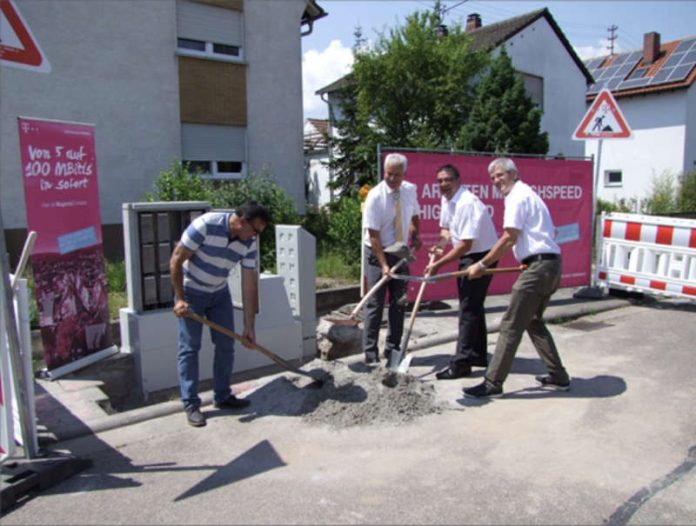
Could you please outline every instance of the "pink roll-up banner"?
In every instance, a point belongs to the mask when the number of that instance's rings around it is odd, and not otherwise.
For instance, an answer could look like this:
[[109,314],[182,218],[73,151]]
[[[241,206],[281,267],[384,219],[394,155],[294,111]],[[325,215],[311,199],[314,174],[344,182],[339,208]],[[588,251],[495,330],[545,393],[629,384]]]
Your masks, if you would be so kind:
[[28,230],[36,231],[38,235],[31,256],[36,301],[46,366],[50,377],[58,377],[118,351],[112,342],[102,241],[94,127],[90,124],[65,122],[19,117],[18,123]]
[[[591,274],[593,183],[592,161],[584,159],[547,159],[511,156],[519,171],[520,179],[530,185],[542,198],[550,211],[556,230],[556,240],[562,251],[562,270],[561,287],[583,286],[590,284]],[[417,185],[420,208],[420,228],[423,247],[417,254],[417,260],[409,266],[412,275],[422,275],[428,259],[427,250],[439,240],[440,193],[436,178],[436,170],[444,164],[451,164],[459,170],[462,184],[481,199],[491,212],[498,236],[502,233],[502,224],[504,213],[504,196],[492,185],[488,172],[488,165],[495,157],[454,153],[412,151],[384,148],[381,152],[381,166],[386,155],[393,152],[403,153],[408,158],[407,180]],[[431,283],[425,288],[423,300],[453,299],[457,297],[456,279],[451,279]],[[495,274],[489,289],[489,294],[509,294],[518,274]],[[519,265],[511,252],[498,262],[498,267],[513,267]],[[409,300],[415,299],[420,283],[409,281]],[[459,270],[455,263],[441,268],[440,273]]]

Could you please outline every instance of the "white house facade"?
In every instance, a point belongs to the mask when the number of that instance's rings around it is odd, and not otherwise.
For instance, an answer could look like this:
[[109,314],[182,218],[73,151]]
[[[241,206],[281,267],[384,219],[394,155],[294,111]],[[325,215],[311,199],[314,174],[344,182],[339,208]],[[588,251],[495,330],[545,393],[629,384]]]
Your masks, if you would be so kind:
[[26,234],[26,215],[22,184],[17,124],[18,116],[95,124],[96,153],[105,251],[108,255],[122,255],[121,203],[143,200],[161,171],[168,169],[172,161],[189,160],[217,179],[232,179],[268,169],[302,212],[304,208],[304,178],[301,63],[301,35],[326,13],[312,0],[108,0],[75,2],[32,0],[12,0],[51,64],[48,72],[20,69],[0,60],[0,206],[11,258],[15,261]]
[[664,176],[671,176],[676,184],[682,175],[696,170],[696,66],[696,38],[690,37],[662,44],[658,33],[646,33],[643,49],[588,60],[587,64],[597,82],[588,89],[587,101],[589,106],[600,89],[606,88],[611,91],[632,133],[628,139],[604,139],[601,144],[595,139],[585,141],[585,155],[594,155],[598,177],[597,196],[604,200],[636,207],[651,194],[654,180]]

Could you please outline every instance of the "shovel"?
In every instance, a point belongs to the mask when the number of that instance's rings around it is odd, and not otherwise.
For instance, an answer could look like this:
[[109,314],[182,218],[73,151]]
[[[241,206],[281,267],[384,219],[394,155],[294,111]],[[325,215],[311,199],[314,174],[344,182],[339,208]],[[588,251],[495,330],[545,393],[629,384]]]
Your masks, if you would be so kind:
[[[426,276],[424,277],[408,275],[396,275],[392,277],[395,279],[425,283],[435,282],[447,279],[461,277],[467,274],[466,269],[461,271],[457,271],[440,274],[433,276]],[[517,267],[512,267],[490,268],[483,271],[483,275],[491,275],[524,271],[527,267],[527,265],[521,265]]]
[[374,285],[361,299],[349,315],[348,319],[332,318],[325,318],[327,321],[336,325],[357,326],[359,322],[356,317],[367,302],[389,279],[396,276],[395,272],[405,264],[410,262],[415,259],[406,245],[402,243],[396,243],[386,249],[385,252],[395,254],[402,257],[396,264],[389,269],[389,274],[385,275],[378,281]]
[[[411,355],[407,355],[404,360],[404,356],[407,352],[407,349],[410,336],[425,288],[427,281],[423,281],[420,286],[416,299],[413,306],[411,315],[409,319],[408,326],[403,336],[401,345],[399,350],[392,350],[389,358],[388,367],[389,371],[384,381],[385,385],[389,385],[394,372],[401,373],[405,373],[408,369],[411,359]],[[428,265],[432,264],[437,255],[431,253]],[[431,276],[426,272],[425,277]]]
[[250,342],[238,334],[229,329],[203,317],[188,309],[186,316],[209,327],[214,330],[234,339],[246,346],[260,352],[269,358],[274,362],[285,369],[300,375],[307,376],[314,381],[307,387],[322,387],[325,381],[315,377],[307,372],[293,366],[277,355],[264,347],[254,342]]

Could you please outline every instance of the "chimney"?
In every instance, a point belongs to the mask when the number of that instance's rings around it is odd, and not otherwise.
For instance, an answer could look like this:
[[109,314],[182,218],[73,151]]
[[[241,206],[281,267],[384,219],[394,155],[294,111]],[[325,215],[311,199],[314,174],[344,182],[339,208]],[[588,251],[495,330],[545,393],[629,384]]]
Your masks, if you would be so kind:
[[652,64],[659,58],[660,50],[660,34],[656,32],[644,33],[643,56],[643,64]]
[[480,15],[476,13],[473,13],[468,15],[466,24],[465,29],[466,32],[482,27],[481,19]]

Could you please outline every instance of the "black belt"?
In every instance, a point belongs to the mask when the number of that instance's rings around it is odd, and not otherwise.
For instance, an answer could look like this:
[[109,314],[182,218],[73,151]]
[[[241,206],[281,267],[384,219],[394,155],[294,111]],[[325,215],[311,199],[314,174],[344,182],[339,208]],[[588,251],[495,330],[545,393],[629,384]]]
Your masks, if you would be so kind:
[[555,253],[543,253],[529,256],[522,261],[523,264],[528,265],[532,263],[537,261],[550,260],[556,260],[560,259],[560,255]]

